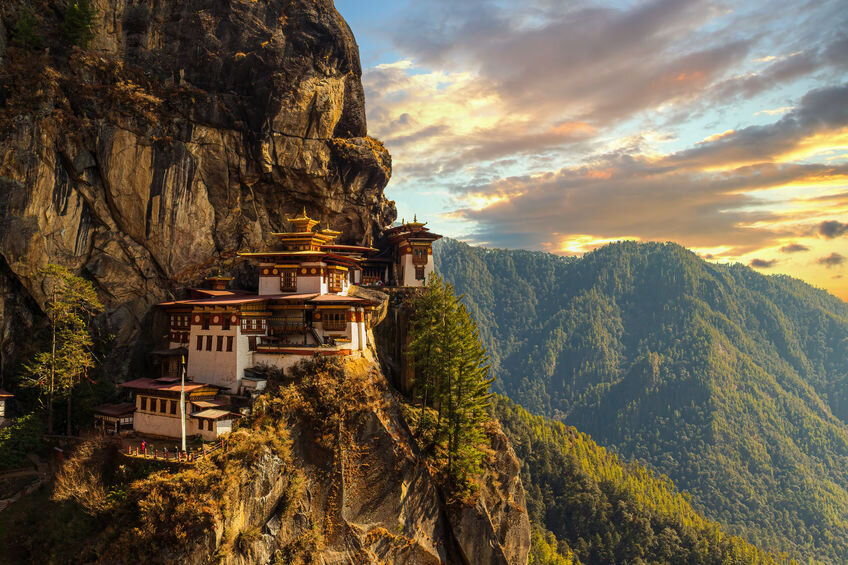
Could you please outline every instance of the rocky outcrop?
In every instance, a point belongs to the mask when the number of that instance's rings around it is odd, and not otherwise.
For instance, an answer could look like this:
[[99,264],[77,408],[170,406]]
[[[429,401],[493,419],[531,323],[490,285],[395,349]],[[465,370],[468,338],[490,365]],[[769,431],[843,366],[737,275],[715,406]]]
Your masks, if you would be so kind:
[[504,564],[525,563],[530,547],[530,525],[526,509],[525,493],[520,478],[520,464],[508,440],[496,422],[490,422],[487,432],[493,454],[484,469],[481,492],[474,506],[452,505],[448,508],[448,518],[464,560],[468,563],[493,563]]
[[373,288],[367,288],[359,286],[351,286],[348,292],[349,295],[367,299],[372,301],[375,305],[369,316],[368,323],[369,329],[373,329],[381,324],[385,319],[388,313],[390,297],[387,293]]
[[237,493],[224,494],[239,503],[184,554],[148,555],[150,559],[196,564],[216,562],[238,565],[258,563],[316,563],[335,564],[382,563],[418,565],[456,564],[461,565],[526,565],[530,542],[530,528],[516,456],[495,423],[489,430],[494,455],[488,460],[478,501],[470,506],[447,504],[407,428],[397,399],[372,361],[361,359],[345,362],[340,372],[310,366],[307,381],[295,381],[290,392],[280,394],[285,406],[293,407],[290,418],[291,456],[289,462],[267,452],[236,482]]
[[[86,51],[68,48],[59,27],[64,4],[54,0],[37,0],[35,12],[47,45],[43,53],[8,46],[9,32],[0,27],[0,257],[0,288],[20,287],[27,300],[5,294],[0,310],[1,366],[20,348],[9,335],[30,327],[44,301],[37,269],[58,262],[94,280],[107,308],[104,320],[116,338],[113,359],[127,360],[129,351],[145,351],[151,305],[221,266],[245,279],[250,277],[235,259],[236,251],[261,247],[266,234],[285,228],[284,218],[306,207],[309,214],[343,232],[342,241],[363,243],[396,217],[394,207],[382,194],[391,174],[391,157],[379,142],[367,136],[357,44],[330,0],[167,0],[160,2],[97,0],[96,36]],[[24,1],[11,1],[0,6],[0,21],[14,22]]]

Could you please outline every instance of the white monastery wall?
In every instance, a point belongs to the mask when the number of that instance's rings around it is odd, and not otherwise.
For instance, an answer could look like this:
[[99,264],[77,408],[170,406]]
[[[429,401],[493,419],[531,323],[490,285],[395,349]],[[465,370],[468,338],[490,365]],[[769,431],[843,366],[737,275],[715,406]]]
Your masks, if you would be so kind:
[[[187,374],[193,380],[227,388],[234,392],[237,391],[239,377],[237,349],[238,340],[236,323],[232,325],[229,330],[223,330],[220,325],[212,323],[207,330],[198,325],[192,325],[191,333],[188,347],[189,352],[188,359]],[[233,351],[227,352],[227,337],[233,337]],[[218,351],[218,336],[222,336],[222,344],[221,351]],[[197,347],[198,336],[203,338],[200,351]],[[211,335],[211,350],[207,350],[207,342]]]

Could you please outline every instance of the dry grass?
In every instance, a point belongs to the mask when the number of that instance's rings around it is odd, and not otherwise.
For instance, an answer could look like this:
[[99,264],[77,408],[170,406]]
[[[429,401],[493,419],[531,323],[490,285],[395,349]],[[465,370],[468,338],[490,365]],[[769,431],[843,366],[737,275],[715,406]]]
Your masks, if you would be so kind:
[[79,505],[88,515],[96,515],[104,513],[114,508],[113,502],[109,499],[108,490],[103,481],[103,470],[108,454],[115,455],[114,450],[109,450],[106,445],[99,441],[90,441],[79,446],[74,454],[63,466],[56,477],[53,499],[57,501],[71,501]]

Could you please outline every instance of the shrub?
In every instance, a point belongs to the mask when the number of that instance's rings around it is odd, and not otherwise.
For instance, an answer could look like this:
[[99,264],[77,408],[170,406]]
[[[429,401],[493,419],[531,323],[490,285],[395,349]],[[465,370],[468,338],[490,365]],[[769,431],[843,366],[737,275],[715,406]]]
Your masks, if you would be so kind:
[[73,456],[67,460],[56,477],[53,499],[59,501],[70,501],[76,503],[89,515],[97,515],[112,509],[115,499],[110,499],[108,491],[103,482],[104,468],[107,457],[116,457],[114,449],[109,450],[102,441],[94,440],[85,443],[78,447]]
[[250,556],[250,549],[253,543],[257,541],[261,538],[262,534],[259,527],[253,526],[241,531],[238,535],[235,543],[236,547],[241,554],[248,556]]
[[94,37],[94,22],[97,12],[90,0],[73,0],[66,11],[62,27],[63,33],[68,41],[72,44],[85,49]]
[[8,470],[27,466],[29,462],[26,455],[35,451],[41,451],[44,445],[43,435],[45,431],[43,422],[37,414],[30,414],[16,419],[12,424],[0,430],[0,470]]
[[41,49],[44,40],[38,31],[38,23],[30,7],[28,7],[22,10],[16,22],[12,38],[12,43],[17,46],[27,50],[36,50]]

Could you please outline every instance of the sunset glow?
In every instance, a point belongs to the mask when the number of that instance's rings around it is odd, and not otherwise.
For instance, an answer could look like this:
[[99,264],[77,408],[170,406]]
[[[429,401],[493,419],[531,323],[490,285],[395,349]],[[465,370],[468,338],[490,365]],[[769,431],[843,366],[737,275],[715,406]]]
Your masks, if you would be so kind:
[[384,141],[393,155],[394,175],[387,194],[398,202],[400,216],[433,216],[435,230],[473,243],[499,247],[537,249],[576,256],[618,239],[677,241],[708,260],[744,263],[765,273],[793,275],[848,299],[848,201],[848,37],[844,4],[837,1],[788,6],[784,3],[645,2],[592,4],[533,1],[521,4],[487,0],[458,3],[360,2],[341,0],[336,4],[361,43],[370,133]]

